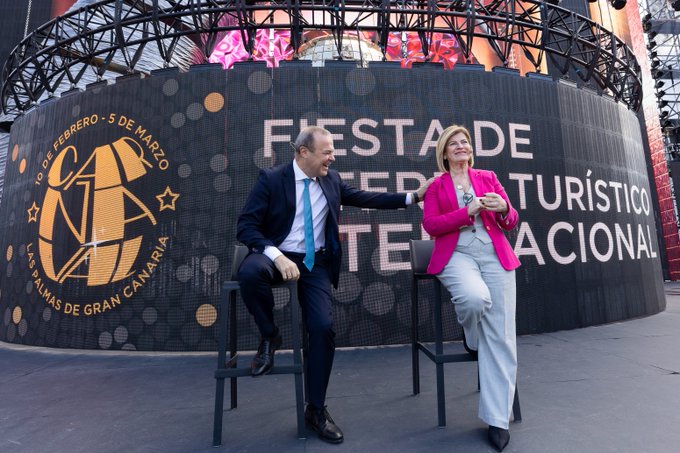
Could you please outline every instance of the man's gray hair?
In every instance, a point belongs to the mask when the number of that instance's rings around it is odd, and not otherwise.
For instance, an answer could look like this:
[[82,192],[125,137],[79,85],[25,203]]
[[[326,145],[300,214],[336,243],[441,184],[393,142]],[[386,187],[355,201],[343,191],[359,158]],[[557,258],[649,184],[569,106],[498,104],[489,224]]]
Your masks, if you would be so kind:
[[330,135],[330,132],[324,128],[317,126],[309,126],[302,129],[293,144],[296,153],[300,153],[300,148],[304,146],[314,153],[314,148],[315,134],[324,135]]

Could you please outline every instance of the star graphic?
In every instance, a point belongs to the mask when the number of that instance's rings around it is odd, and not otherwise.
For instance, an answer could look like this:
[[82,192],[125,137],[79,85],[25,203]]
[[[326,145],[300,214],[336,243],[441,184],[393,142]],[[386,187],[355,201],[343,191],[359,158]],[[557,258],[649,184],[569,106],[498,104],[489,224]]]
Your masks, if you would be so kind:
[[35,222],[37,221],[37,216],[40,209],[36,204],[37,203],[33,202],[31,208],[27,209],[28,217],[28,223]]
[[167,209],[175,210],[175,203],[181,194],[177,193],[173,193],[167,185],[165,190],[162,194],[156,196],[160,204],[160,211]]

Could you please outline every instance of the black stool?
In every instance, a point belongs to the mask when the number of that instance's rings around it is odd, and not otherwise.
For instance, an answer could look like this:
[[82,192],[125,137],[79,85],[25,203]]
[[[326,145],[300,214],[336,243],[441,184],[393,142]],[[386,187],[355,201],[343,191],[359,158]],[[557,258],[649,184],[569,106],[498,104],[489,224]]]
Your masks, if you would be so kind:
[[[435,275],[427,274],[427,268],[433,251],[434,241],[430,240],[410,240],[410,255],[412,274],[411,312],[412,350],[412,365],[413,395],[420,394],[419,351],[423,352],[436,365],[438,420],[438,427],[446,426],[444,376],[443,364],[454,362],[466,362],[477,361],[476,357],[466,352],[444,354],[443,347],[443,338],[441,292],[441,283]],[[422,280],[433,280],[435,296],[434,318],[435,328],[435,347],[434,352],[419,340],[418,307],[418,283]],[[513,416],[515,422],[521,422],[521,413],[518,392],[516,384],[513,406]]]
[[[225,377],[231,379],[231,409],[235,409],[237,405],[237,377],[251,376],[250,367],[244,368],[237,368],[237,331],[236,308],[236,294],[239,289],[238,274],[239,267],[249,252],[246,246],[235,246],[231,273],[231,280],[223,282],[219,326],[218,353],[217,371],[215,371],[216,389],[213,436],[213,446],[220,446],[222,442],[222,431]],[[300,322],[298,310],[297,281],[288,281],[273,286],[273,288],[287,288],[290,295],[289,303],[291,310],[291,322],[293,357],[293,365],[276,365],[272,367],[270,374],[294,374],[295,384],[298,438],[305,439],[304,422],[303,367],[301,349]],[[230,356],[227,362],[226,353],[227,331],[229,335]]]

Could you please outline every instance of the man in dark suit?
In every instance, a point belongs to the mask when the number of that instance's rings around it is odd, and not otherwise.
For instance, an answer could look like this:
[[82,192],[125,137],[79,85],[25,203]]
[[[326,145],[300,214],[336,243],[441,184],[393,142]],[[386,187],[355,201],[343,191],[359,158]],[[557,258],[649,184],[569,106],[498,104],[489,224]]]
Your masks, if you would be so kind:
[[238,220],[237,239],[249,247],[250,253],[240,266],[239,277],[242,296],[263,337],[250,369],[254,377],[271,371],[275,350],[281,346],[281,337],[273,319],[274,302],[271,285],[284,280],[298,280],[298,295],[309,336],[307,367],[308,404],[305,413],[306,424],[316,431],[321,439],[333,443],[343,442],[343,433],[333,421],[325,406],[325,398],[333,361],[335,346],[333,326],[331,284],[337,288],[341,263],[341,245],[339,239],[338,219],[341,205],[389,209],[404,208],[421,200],[430,181],[416,192],[405,194],[369,192],[356,189],[344,183],[337,172],[328,168],[335,161],[332,135],[321,127],[311,126],[302,130],[294,143],[295,157],[293,162],[261,171]]

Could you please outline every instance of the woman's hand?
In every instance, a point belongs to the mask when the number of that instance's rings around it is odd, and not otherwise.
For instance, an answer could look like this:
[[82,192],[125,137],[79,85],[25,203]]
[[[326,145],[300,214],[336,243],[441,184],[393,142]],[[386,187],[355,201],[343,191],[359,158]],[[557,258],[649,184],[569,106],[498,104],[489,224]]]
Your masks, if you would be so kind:
[[480,198],[480,202],[484,209],[488,211],[497,212],[503,214],[507,213],[508,208],[507,204],[503,198],[499,195],[492,192],[484,193],[484,197]]
[[468,217],[469,216],[471,217],[475,216],[484,209],[484,205],[482,203],[482,198],[480,198],[474,197],[472,201],[467,206]]

